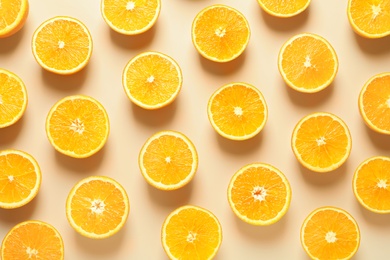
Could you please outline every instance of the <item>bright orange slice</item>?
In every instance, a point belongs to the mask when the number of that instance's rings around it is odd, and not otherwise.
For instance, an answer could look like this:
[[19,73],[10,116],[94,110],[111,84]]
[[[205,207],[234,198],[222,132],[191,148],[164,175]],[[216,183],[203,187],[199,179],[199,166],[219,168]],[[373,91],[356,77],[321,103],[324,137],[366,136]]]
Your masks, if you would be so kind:
[[30,220],[18,224],[11,229],[5,237],[2,243],[1,252],[1,259],[6,260],[27,259],[58,260],[64,259],[64,246],[62,238],[59,232],[51,225],[42,221]]
[[183,134],[175,131],[162,131],[155,134],[146,141],[141,150],[139,156],[139,165],[142,175],[149,184],[161,190],[174,190],[182,187],[191,181],[195,174],[198,166],[198,157],[196,149],[192,142]]
[[178,208],[169,214],[163,224],[162,231],[162,245],[169,258],[173,260],[183,259],[195,259],[210,260],[214,258],[218,251],[222,242],[222,228],[216,216],[208,210],[199,207],[197,206],[188,205]]
[[101,12],[104,19],[107,24],[115,31],[122,34],[129,35],[134,35],[142,33],[150,29],[156,22],[159,16],[161,7],[161,0],[147,0],[149,1],[141,0],[101,0]]
[[309,33],[302,33],[294,36],[284,43],[279,53],[278,62],[279,71],[286,84],[296,91],[307,93],[312,93],[320,91],[329,86],[333,81],[338,71],[338,58],[336,52],[328,41],[321,36]]
[[198,13],[193,22],[192,27],[192,37],[193,43],[197,51],[205,58],[217,62],[227,62],[233,60],[242,54],[248,45],[250,37],[250,28],[247,20],[243,14],[231,7],[217,4],[207,7]]
[[110,126],[108,116],[105,109],[99,102],[91,97],[82,95],[74,95],[65,97],[56,103],[51,109],[46,120],[46,131],[49,141],[57,151],[66,155],[76,158],[86,158],[98,152],[105,144],[108,138]]
[[377,213],[390,213],[390,157],[376,156],[367,159],[359,165],[354,174],[353,181],[353,189],[355,196],[362,206],[371,211]]
[[29,10],[29,4],[28,0],[2,0],[0,3],[0,38],[8,37],[14,34],[20,30],[24,25],[28,16]]
[[25,152],[16,150],[4,150],[0,152],[0,208],[4,208],[9,209],[21,207],[31,201],[38,193],[41,183],[42,178],[40,168],[36,160],[29,154]]
[[182,82],[182,73],[178,64],[170,57],[164,54],[156,52],[144,52],[131,59],[124,69],[122,79],[124,89],[129,99],[135,104],[145,109],[149,109],[150,110],[162,108],[172,103],[176,98],[181,90]]
[[278,17],[291,17],[299,14],[305,10],[306,10],[310,3],[310,0],[258,0],[258,2],[263,10],[269,14]]
[[333,207],[321,207],[310,213],[305,220],[301,228],[301,243],[306,253],[313,259],[333,259],[346,260],[351,258],[358,250],[360,242],[360,231],[357,223],[351,215],[347,212],[345,210]]
[[232,178],[228,187],[228,199],[230,206],[235,214],[242,220],[247,223],[254,225],[270,225],[280,220],[285,214],[289,208],[292,194],[290,185],[286,177],[281,171],[270,165],[262,163],[254,163],[245,166],[235,173]]
[[244,140],[249,139],[255,136],[264,128],[268,115],[268,109],[264,98],[262,94],[258,89],[251,85],[246,83],[230,83],[219,88],[210,98],[208,104],[208,115],[210,123],[217,133],[226,138],[233,140]]
[[365,123],[373,130],[379,133],[390,135],[390,73],[382,73],[372,77],[366,82],[361,91],[359,97],[359,107],[360,113]]
[[59,74],[67,75],[75,73],[79,71],[87,65],[91,57],[93,45],[90,33],[87,27],[80,21],[71,17],[57,16],[59,17],[54,17],[42,23],[35,31],[32,40],[32,48],[33,54],[38,64],[48,71]]
[[122,186],[116,181],[108,177],[102,176],[91,176],[80,181],[73,187],[68,196],[66,203],[66,212],[67,218],[71,226],[80,234],[86,237],[96,239],[101,239],[109,237],[118,232],[126,223],[129,213],[129,200],[126,192]]
[[26,109],[28,101],[28,97],[26,88],[24,83],[18,76],[11,72],[7,70],[0,68],[0,128],[3,128],[12,125],[18,121],[23,115]]
[[352,146],[351,136],[348,128],[342,119],[330,113],[322,112],[316,112],[308,115],[301,119],[295,127],[292,136],[292,147],[294,154],[299,162],[305,167],[313,171],[320,172],[328,172],[336,169],[339,167],[346,161],[350,154]]

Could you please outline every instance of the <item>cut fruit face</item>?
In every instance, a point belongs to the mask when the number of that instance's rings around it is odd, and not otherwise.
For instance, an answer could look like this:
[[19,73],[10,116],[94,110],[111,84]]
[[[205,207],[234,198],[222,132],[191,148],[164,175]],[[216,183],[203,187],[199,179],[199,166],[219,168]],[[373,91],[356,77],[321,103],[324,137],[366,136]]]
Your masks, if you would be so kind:
[[28,0],[1,0],[0,17],[0,38],[8,37],[14,34],[20,30],[24,25],[28,16],[29,10],[29,4]]
[[262,9],[269,14],[273,16],[285,18],[283,17],[291,17],[299,14],[305,10],[306,10],[310,3],[310,0],[258,0],[258,2]]

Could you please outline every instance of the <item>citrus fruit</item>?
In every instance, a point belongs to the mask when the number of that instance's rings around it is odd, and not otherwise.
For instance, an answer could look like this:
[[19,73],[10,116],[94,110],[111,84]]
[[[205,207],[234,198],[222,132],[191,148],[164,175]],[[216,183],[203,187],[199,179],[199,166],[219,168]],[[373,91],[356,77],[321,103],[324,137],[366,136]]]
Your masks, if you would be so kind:
[[64,259],[64,246],[62,238],[59,232],[50,224],[36,220],[28,220],[15,225],[8,233],[3,240],[1,250],[1,259],[6,260],[27,259],[58,260]]
[[390,73],[382,73],[376,75],[372,77],[366,82],[361,91],[359,96],[359,100],[358,104],[360,113],[364,121],[368,127],[377,132],[383,134],[390,135]]
[[338,58],[336,52],[328,41],[324,38],[318,35],[310,33],[303,33],[294,36],[285,42],[280,50],[278,58],[278,65],[279,71],[283,79],[288,86],[297,91],[307,93],[314,93],[323,90],[331,84],[336,76],[338,69]]
[[362,206],[371,211],[377,213],[390,213],[390,158],[383,156],[375,156],[367,159],[359,165],[354,174],[353,181],[353,189],[355,196]]
[[22,80],[18,76],[11,72],[7,70],[0,68],[0,128],[3,128],[12,125],[18,121],[23,115],[26,109],[28,101],[28,97],[27,92],[25,85]]
[[181,90],[182,82],[182,72],[177,62],[167,55],[157,52],[145,52],[136,56],[129,61],[125,67],[123,72],[122,81],[124,89],[129,99],[135,104],[142,108],[151,110],[161,108],[166,106],[173,102]]
[[46,132],[49,140],[53,147],[59,152],[68,156],[76,158],[86,158],[98,152],[104,145],[108,139],[109,131],[109,121],[108,116],[104,108],[98,101],[91,97],[82,95],[74,95],[61,98],[51,109],[46,120]]
[[310,0],[258,0],[258,2],[263,10],[269,14],[273,16],[280,17],[291,17],[299,14],[305,10],[306,10],[310,3]]
[[297,159],[302,165],[310,170],[318,172],[328,172],[336,169],[339,167],[346,161],[350,154],[352,146],[351,136],[348,128],[344,121],[335,115],[327,112],[316,112],[308,115],[301,119],[294,128],[292,136],[292,149]]
[[42,178],[40,168],[36,160],[29,154],[23,151],[15,150],[1,150],[0,155],[0,208],[4,208],[9,209],[21,207],[31,201],[38,193],[41,183]]
[[192,25],[192,41],[197,51],[205,58],[217,62],[227,62],[233,60],[242,54],[248,45],[250,37],[250,28],[247,20],[244,15],[234,8],[224,5],[217,4],[205,8],[198,13],[195,18]]
[[187,205],[178,208],[171,212],[165,220],[162,229],[162,244],[165,251],[170,259],[177,259],[188,260],[195,259],[210,260],[216,255],[220,247],[222,240],[222,228],[216,216],[210,211],[200,207],[191,205]]
[[136,35],[144,32],[150,29],[156,22],[159,16],[161,7],[161,0],[147,0],[149,1],[141,0],[101,0],[101,12],[104,19],[107,24],[115,31],[122,34],[127,35]]
[[226,138],[233,140],[246,140],[251,138],[258,134],[264,127],[268,116],[268,109],[264,98],[261,92],[255,87],[246,83],[230,83],[221,87],[213,93],[208,102],[208,117],[211,124],[218,134]]
[[328,206],[316,209],[307,216],[301,228],[301,243],[306,253],[313,259],[350,259],[358,250],[360,242],[360,231],[357,223],[351,215],[343,209]]
[[148,183],[156,188],[163,190],[174,190],[182,187],[191,181],[195,174],[198,166],[198,157],[196,149],[192,142],[182,133],[174,131],[160,131],[149,138],[143,146],[139,155],[139,165],[142,175]]
[[34,32],[32,40],[32,47],[33,55],[40,66],[53,73],[65,75],[73,74],[79,71],[87,65],[91,57],[93,46],[92,39],[89,30],[82,22],[75,18],[62,16],[56,16],[42,23]]
[[2,0],[0,3],[0,38],[8,37],[14,34],[20,30],[24,25],[28,16],[29,10],[29,4],[28,0]]
[[230,206],[235,214],[242,220],[247,223],[254,225],[270,225],[280,220],[285,214],[289,208],[292,194],[290,185],[284,174],[279,170],[269,164],[259,163],[253,163],[245,166],[235,173],[230,181],[228,188],[228,199]]
[[377,0],[373,1],[361,0],[349,0],[348,3],[347,12],[349,21],[354,31],[358,34],[364,37],[369,38],[379,38],[384,37],[390,34],[390,2],[387,0]]
[[127,194],[123,187],[116,181],[108,177],[102,176],[92,176],[81,180],[74,186],[67,197],[66,206],[66,216],[71,226],[80,234],[86,237],[96,239],[101,239],[109,237],[115,234],[123,227],[127,220],[129,213],[129,202]]

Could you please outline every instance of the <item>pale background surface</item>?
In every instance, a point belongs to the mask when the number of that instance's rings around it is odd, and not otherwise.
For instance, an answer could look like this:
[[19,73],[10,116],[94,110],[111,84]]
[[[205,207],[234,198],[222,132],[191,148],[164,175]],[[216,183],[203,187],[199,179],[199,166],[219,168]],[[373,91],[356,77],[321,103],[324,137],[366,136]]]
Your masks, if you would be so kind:
[[[95,259],[167,259],[160,242],[160,230],[165,217],[174,209],[185,204],[194,204],[211,210],[220,220],[223,230],[223,242],[216,259],[221,260],[250,259],[308,259],[300,244],[300,227],[305,217],[317,207],[328,205],[340,207],[350,212],[358,222],[361,230],[361,245],[354,260],[389,259],[390,215],[377,215],[366,210],[359,205],[352,192],[352,175],[358,164],[368,157],[376,155],[390,156],[390,137],[377,134],[367,128],[360,117],[357,106],[358,94],[365,82],[373,75],[390,70],[390,37],[377,40],[370,40],[359,37],[351,29],[346,14],[347,0],[313,0],[308,9],[297,17],[284,20],[272,17],[262,11],[256,0],[162,0],[162,10],[156,25],[143,35],[131,37],[119,35],[107,26],[100,13],[100,0],[30,0],[30,13],[25,27],[18,34],[6,39],[0,39],[0,67],[13,71],[23,79],[28,89],[29,103],[25,115],[16,125],[0,130],[0,149],[14,148],[23,150],[33,155],[41,166],[43,181],[39,195],[26,206],[13,210],[0,210],[0,241],[13,225],[29,219],[36,219],[48,222],[56,227],[64,238],[66,259],[84,260]],[[107,108],[111,124],[111,133],[105,148],[91,158],[78,160],[61,155],[50,146],[45,133],[45,118],[52,105],[63,96],[80,93],[93,96]],[[91,175],[106,175],[118,180],[125,188],[130,198],[131,210],[126,226],[113,237],[103,240],[91,240],[76,233],[67,222],[65,214],[65,201],[69,191],[78,180]],[[227,186],[232,175],[241,167],[254,162],[270,163],[285,173],[292,186],[293,195],[290,210],[278,223],[267,227],[252,226],[241,221],[232,213],[227,200]],[[353,149],[349,159],[340,169],[328,174],[319,174],[303,169],[296,160],[290,147],[292,129],[301,117],[314,111],[328,111],[340,116],[349,125],[353,140]],[[285,85],[277,70],[277,55],[282,44],[292,36],[302,32],[311,32],[324,36],[333,46],[338,54],[340,65],[337,77],[329,88],[317,94],[308,95],[295,92]],[[85,69],[72,76],[58,76],[43,70],[34,60],[30,45],[33,32],[43,21],[57,15],[73,16],[84,22],[91,31],[94,44],[92,59]],[[137,157],[143,144],[153,133],[166,129],[181,131],[193,141],[199,153],[199,166],[197,174],[189,185],[177,191],[163,192],[148,186],[139,172]],[[264,129],[257,137],[245,142],[233,142],[219,137],[208,122],[206,108],[209,97],[218,87],[234,81],[242,81],[256,85],[264,95],[269,108],[269,119]],[[183,88],[176,101],[167,108],[156,111],[146,111],[131,104],[122,88],[121,76],[124,66],[132,57],[146,50],[160,51],[173,57],[182,68],[184,80]],[[191,42],[191,25],[194,17],[205,6],[222,3],[236,8],[246,16],[250,24],[252,33],[249,45],[242,56],[229,64],[215,64],[199,56]]]

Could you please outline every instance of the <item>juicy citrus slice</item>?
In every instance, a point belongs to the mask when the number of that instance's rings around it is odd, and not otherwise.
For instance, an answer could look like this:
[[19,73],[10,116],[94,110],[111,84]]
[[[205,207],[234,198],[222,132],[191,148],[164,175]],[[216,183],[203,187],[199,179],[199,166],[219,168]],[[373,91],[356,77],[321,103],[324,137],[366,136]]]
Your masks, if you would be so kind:
[[66,212],[67,218],[70,224],[77,232],[86,237],[97,239],[101,239],[109,237],[115,234],[123,227],[127,220],[129,213],[129,200],[126,192],[122,186],[116,181],[108,177],[102,176],[91,176],[80,181],[73,187],[68,196],[66,203]]
[[49,141],[57,151],[66,155],[77,158],[86,158],[98,152],[104,145],[108,139],[109,131],[109,121],[108,116],[103,106],[96,100],[91,97],[82,95],[75,95],[65,97],[56,103],[51,109],[46,120],[46,131]]
[[346,161],[350,154],[352,146],[351,136],[348,128],[342,119],[330,113],[322,112],[317,112],[308,115],[301,119],[294,128],[292,136],[292,147],[294,154],[299,162],[305,167],[313,171],[320,172],[328,172],[336,169],[339,167]]
[[29,4],[28,0],[2,0],[0,4],[0,38],[4,38],[12,35],[19,31],[24,25],[28,16],[29,10]]
[[101,12],[104,19],[107,24],[115,31],[122,34],[129,35],[134,35],[142,33],[150,29],[156,22],[159,16],[161,7],[161,0],[147,0],[149,1],[141,0],[101,0]]
[[26,109],[28,101],[27,91],[25,86],[22,80],[18,76],[11,72],[0,68],[0,128],[3,128],[12,125],[18,121],[23,115]]
[[0,153],[0,204],[0,208],[6,208],[8,209],[21,207],[31,201],[38,193],[41,183],[42,178],[40,168],[36,160],[29,154],[25,152],[17,150],[2,150]]
[[222,228],[216,216],[208,210],[202,208],[197,206],[188,205],[178,208],[169,214],[163,224],[162,231],[162,244],[165,251],[170,259],[195,259],[210,260],[216,255],[222,242]]
[[351,25],[354,31],[358,34],[364,37],[369,38],[379,38],[384,37],[390,34],[390,2],[387,0],[377,0],[373,1],[361,0],[349,0],[347,10],[348,18]]
[[333,207],[321,207],[310,213],[305,220],[301,228],[301,242],[304,249],[309,256],[313,259],[336,259],[343,260],[349,259],[357,252],[360,242],[360,231],[357,223],[351,215],[347,212],[345,210]]
[[92,52],[92,39],[88,28],[80,21],[74,18],[61,16],[54,17],[42,23],[35,31],[32,40],[32,48],[33,54],[38,64],[48,71],[59,74],[67,75],[75,73],[79,71],[86,66],[90,59]]
[[291,188],[287,179],[283,173],[274,167],[270,165],[262,163],[253,163],[245,166],[235,173],[232,178],[228,187],[228,199],[230,206],[235,214],[242,220],[247,223],[254,225],[270,225],[280,220],[285,214],[290,206],[291,196]]
[[182,84],[182,73],[178,64],[170,57],[164,54],[156,52],[145,52],[136,56],[129,61],[125,67],[123,72],[122,81],[124,89],[129,99],[135,104],[145,109],[158,109],[166,106],[173,102],[180,92]]
[[267,120],[268,114],[268,109],[264,98],[262,94],[258,89],[251,85],[246,83],[230,83],[219,88],[210,98],[208,104],[208,115],[210,123],[217,133],[226,138],[233,140],[244,140],[252,138],[262,130]]
[[64,259],[64,246],[62,238],[59,232],[51,225],[41,221],[33,220],[29,220],[20,223],[13,227],[4,238],[1,249],[1,259],[5,260],[28,259],[56,260],[60,260]]
[[305,10],[309,6],[310,2],[310,0],[258,0],[258,2],[263,10],[269,14],[278,17],[291,17],[299,14]]
[[382,73],[372,77],[366,82],[361,91],[359,97],[359,107],[360,113],[365,123],[373,130],[379,133],[390,135],[390,73]]
[[231,7],[223,5],[212,5],[199,12],[195,18],[192,25],[192,41],[197,51],[205,58],[217,62],[227,62],[233,60],[242,54],[248,45],[250,37],[250,28],[245,16],[235,9]]
[[313,93],[324,89],[330,85],[336,76],[338,69],[338,58],[336,52],[328,41],[321,36],[309,33],[302,33],[294,36],[284,43],[279,53],[278,62],[279,71],[286,84],[296,91],[307,93]]
[[354,174],[353,181],[353,189],[355,196],[362,206],[371,211],[377,213],[390,213],[390,157],[376,156],[367,159],[359,165]]
[[192,142],[184,134],[174,131],[161,131],[150,137],[143,146],[139,155],[139,165],[142,175],[149,184],[161,190],[172,190],[180,188],[184,186],[191,181],[195,174],[198,166],[198,157],[196,149]]

